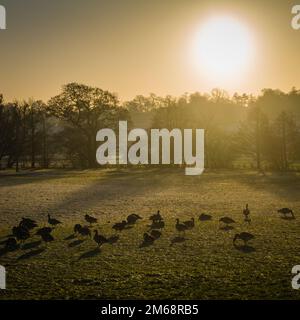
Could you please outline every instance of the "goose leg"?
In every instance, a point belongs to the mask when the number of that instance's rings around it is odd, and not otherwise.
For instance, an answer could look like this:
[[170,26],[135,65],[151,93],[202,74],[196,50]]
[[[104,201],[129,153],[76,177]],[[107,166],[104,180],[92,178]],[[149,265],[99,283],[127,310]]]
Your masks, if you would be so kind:
[[291,211],[291,214],[294,219],[295,217],[293,211]]

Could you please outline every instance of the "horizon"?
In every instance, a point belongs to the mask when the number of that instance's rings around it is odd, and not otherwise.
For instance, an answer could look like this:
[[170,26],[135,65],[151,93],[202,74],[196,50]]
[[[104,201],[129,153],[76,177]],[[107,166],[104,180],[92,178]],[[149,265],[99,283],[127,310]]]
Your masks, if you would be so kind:
[[[199,91],[184,92],[180,94],[176,95],[172,95],[167,93],[163,95],[159,95],[154,92],[150,92],[143,94],[137,94],[127,99],[122,99],[118,92],[114,92],[106,88],[99,88],[99,89],[110,92],[112,94],[116,97],[121,105],[132,101],[136,98],[142,96],[148,98],[153,95],[159,98],[163,98],[171,97],[177,100],[183,97],[189,97],[195,94],[199,94],[203,96],[211,97],[214,90],[217,90],[226,95],[227,93],[229,101],[233,98],[235,94],[241,96],[245,94],[250,97],[257,98],[263,95],[263,90],[270,90],[274,92],[278,91],[286,95],[293,91],[300,91],[300,87],[293,86],[289,89],[285,90],[278,88],[263,88],[259,89],[257,93],[247,92],[239,92],[234,90],[231,92],[219,87],[213,88],[209,92]],[[41,101],[47,104],[51,99],[59,95],[67,84],[62,84],[57,92],[57,93],[45,100],[37,98],[33,96],[29,96],[25,97],[8,99],[2,92],[0,92],[3,96],[3,102],[6,103],[18,102],[35,101]],[[92,87],[91,85],[82,83],[77,84]],[[72,83],[78,83],[73,81]],[[96,85],[94,88],[98,88]]]

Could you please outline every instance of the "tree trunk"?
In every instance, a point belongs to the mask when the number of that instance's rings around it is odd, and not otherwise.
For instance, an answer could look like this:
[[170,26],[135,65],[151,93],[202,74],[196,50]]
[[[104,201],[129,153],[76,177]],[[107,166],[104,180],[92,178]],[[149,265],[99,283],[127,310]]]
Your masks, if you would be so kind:
[[285,170],[288,168],[287,151],[286,134],[286,121],[285,117],[283,117],[282,128],[282,145],[283,161],[283,166]]
[[[19,159],[20,149],[19,132],[19,126],[20,122],[18,118],[17,118],[16,123],[16,149],[15,153],[16,159],[16,172],[19,172]],[[18,115],[16,116],[18,117]]]
[[260,170],[261,168],[261,143],[260,138],[261,140],[260,129],[260,119],[259,110],[258,112],[256,122],[256,164],[257,170]]
[[43,116],[42,124],[43,126],[43,168],[48,168],[48,158],[47,141],[46,124],[46,120],[44,114]]
[[35,129],[34,118],[33,111],[31,111],[31,167],[32,169],[35,168]]

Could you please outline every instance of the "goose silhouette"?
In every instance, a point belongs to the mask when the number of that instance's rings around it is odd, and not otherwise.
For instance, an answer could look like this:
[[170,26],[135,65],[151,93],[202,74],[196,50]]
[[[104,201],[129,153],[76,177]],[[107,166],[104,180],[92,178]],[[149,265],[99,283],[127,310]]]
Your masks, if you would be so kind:
[[127,223],[130,224],[134,224],[139,220],[143,218],[136,214],[130,214],[127,218]]
[[157,214],[155,214],[151,216],[150,216],[149,220],[152,220],[154,224],[154,222],[159,222],[163,220],[163,217],[161,215],[159,210],[158,209]]
[[23,217],[19,225],[19,226],[24,227],[29,230],[31,230],[37,227],[38,226],[36,222],[36,221],[33,220],[29,218],[25,218]]
[[229,225],[235,223],[235,222],[232,218],[228,217],[223,217],[219,219],[219,221],[225,223],[223,224]]
[[107,238],[103,236],[98,233],[98,230],[94,230],[94,234],[95,232],[93,239],[96,243],[97,243],[98,247],[102,246],[103,244],[108,242]]
[[60,224],[62,223],[58,220],[54,218],[51,218],[50,214],[48,214],[48,224],[55,226],[59,224]]
[[159,230],[154,229],[152,230],[151,230],[150,234],[156,241],[159,237],[160,239],[161,233]]
[[250,233],[246,232],[243,232],[239,233],[234,236],[233,243],[237,242],[235,241],[239,239],[245,242],[244,243],[246,246],[248,242],[248,241],[252,240],[254,237],[255,236]]
[[123,220],[122,222],[116,223],[114,224],[112,228],[117,231],[122,231],[126,228],[127,224],[127,221]]
[[179,221],[178,217],[176,220],[176,224],[175,226],[177,231],[180,232],[184,232],[189,228],[184,224],[179,222]]
[[191,220],[185,221],[182,223],[188,228],[186,229],[190,229],[194,228],[195,224],[195,222],[194,218],[191,218]]
[[277,212],[282,214],[286,217],[287,214],[291,214],[292,218],[295,218],[294,214],[292,209],[288,208],[282,208],[278,210],[277,211]]
[[199,220],[202,221],[207,221],[212,220],[212,216],[208,214],[202,213],[201,215],[200,213]]
[[84,216],[84,217],[86,221],[90,224],[98,223],[96,222],[98,221],[97,218],[95,218],[87,214]]

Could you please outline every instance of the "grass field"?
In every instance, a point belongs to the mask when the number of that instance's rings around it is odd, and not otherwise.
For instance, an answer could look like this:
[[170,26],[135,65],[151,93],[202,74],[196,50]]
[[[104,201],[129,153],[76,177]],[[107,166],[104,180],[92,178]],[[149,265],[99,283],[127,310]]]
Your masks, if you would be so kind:
[[[76,171],[39,171],[21,175],[0,175],[0,237],[2,242],[23,215],[36,219],[41,226],[46,225],[48,212],[64,224],[56,228],[53,234],[56,240],[46,245],[35,236],[27,240],[17,251],[6,253],[0,249],[0,264],[5,266],[7,271],[7,290],[0,290],[0,299],[106,299],[110,298],[157,299],[284,299],[300,299],[300,293],[291,287],[292,267],[300,263],[300,176],[296,174],[270,174],[263,175],[248,171],[207,171],[201,176],[185,176],[182,168],[160,170],[151,169]],[[129,213],[137,213],[144,218],[131,229],[123,231],[118,242],[104,245],[98,251],[92,239],[81,241],[71,237],[74,223],[84,223],[83,216],[87,213],[99,218],[98,231],[107,236],[113,236],[112,224],[126,218]],[[144,232],[148,229],[148,217],[159,209],[167,223],[162,235],[152,246],[140,248]],[[196,221],[195,229],[186,232],[185,241],[171,245],[171,241],[178,235],[174,227],[176,217],[186,220],[203,212],[213,214],[213,220],[205,222]],[[233,246],[234,233],[247,230],[256,236],[246,249],[239,245]],[[233,230],[227,231],[220,229],[219,218],[226,214],[237,221]],[[296,220],[283,220],[275,210],[282,207],[292,207],[296,216]],[[243,222],[242,208],[249,202],[252,221],[250,225]]]

